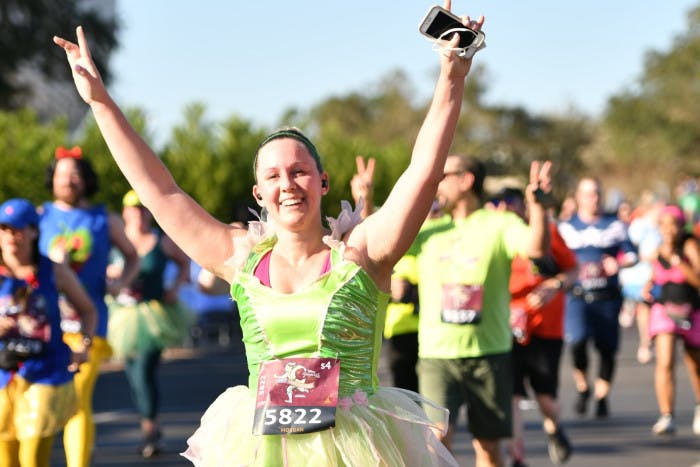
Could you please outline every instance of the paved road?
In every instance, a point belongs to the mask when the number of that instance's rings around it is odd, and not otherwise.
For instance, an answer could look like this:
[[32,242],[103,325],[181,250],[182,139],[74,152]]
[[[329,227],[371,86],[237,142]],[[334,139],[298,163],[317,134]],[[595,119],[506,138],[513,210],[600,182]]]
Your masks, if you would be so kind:
[[[137,417],[132,407],[124,374],[115,366],[108,367],[98,381],[95,396],[96,421],[98,431],[94,465],[107,467],[128,466],[185,466],[190,464],[177,454],[184,449],[186,438],[194,431],[205,408],[228,386],[247,383],[246,370],[240,344],[224,347],[212,345],[202,348],[171,353],[161,367],[160,376],[162,387],[162,420],[164,435],[164,452],[156,458],[144,461],[137,452],[140,435]],[[657,416],[653,387],[653,366],[640,366],[635,360],[636,336],[632,329],[626,329],[624,335],[616,383],[610,402],[611,416],[608,420],[600,421],[591,418],[581,419],[575,417],[572,410],[574,397],[568,358],[564,359],[562,371],[562,391],[563,419],[576,450],[568,465],[573,467],[608,466],[700,466],[700,437],[694,436],[691,431],[693,400],[685,370],[679,359],[677,369],[677,406],[678,432],[674,438],[662,439],[651,436],[650,428]],[[531,467],[552,465],[547,456],[545,440],[541,431],[539,417],[534,409],[526,412],[526,453]],[[462,417],[455,450],[460,465],[473,465],[473,455]],[[62,446],[58,441],[54,447],[52,466],[64,466]],[[379,373],[385,382],[386,372],[383,367]]]

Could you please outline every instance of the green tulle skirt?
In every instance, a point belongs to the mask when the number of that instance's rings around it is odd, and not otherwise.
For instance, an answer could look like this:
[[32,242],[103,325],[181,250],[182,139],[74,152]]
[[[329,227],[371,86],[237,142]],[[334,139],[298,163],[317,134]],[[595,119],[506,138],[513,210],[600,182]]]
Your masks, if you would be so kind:
[[107,339],[113,350],[113,356],[117,359],[123,359],[151,348],[168,348],[182,345],[195,319],[194,313],[186,307],[177,302],[173,304],[168,304],[155,300],[137,302],[133,301],[107,299],[109,315]]
[[[325,430],[306,434],[260,436],[252,434],[252,425],[255,408],[255,396],[247,386],[237,386],[228,389],[217,398],[202,417],[200,427],[188,440],[188,450],[181,454],[199,467],[244,466],[269,467],[285,466],[324,467],[357,467],[361,466],[394,467],[457,467],[457,462],[435,435],[436,425],[428,419],[420,404],[430,402],[415,393],[397,388],[381,387],[371,396],[358,390],[353,396],[342,398],[336,411],[336,426]],[[443,409],[445,418],[446,425],[447,411]]]

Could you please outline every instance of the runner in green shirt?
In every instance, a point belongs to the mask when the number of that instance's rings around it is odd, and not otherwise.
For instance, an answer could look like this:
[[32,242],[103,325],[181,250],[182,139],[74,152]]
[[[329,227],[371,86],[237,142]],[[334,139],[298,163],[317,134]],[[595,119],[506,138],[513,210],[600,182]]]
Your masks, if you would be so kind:
[[470,430],[473,434],[477,465],[502,465],[499,439],[511,436],[511,401],[512,393],[510,357],[512,338],[509,323],[509,290],[510,264],[516,253],[535,258],[543,256],[549,250],[546,214],[536,195],[550,192],[549,162],[532,164],[526,194],[530,215],[529,226],[513,213],[487,210],[481,207],[485,169],[481,162],[466,156],[448,156],[443,179],[438,188],[438,196],[447,212],[452,213],[453,223],[450,229],[437,233],[420,233],[416,241],[420,308],[418,385],[421,394],[450,410],[449,428],[443,441],[449,449],[459,408],[466,403]]

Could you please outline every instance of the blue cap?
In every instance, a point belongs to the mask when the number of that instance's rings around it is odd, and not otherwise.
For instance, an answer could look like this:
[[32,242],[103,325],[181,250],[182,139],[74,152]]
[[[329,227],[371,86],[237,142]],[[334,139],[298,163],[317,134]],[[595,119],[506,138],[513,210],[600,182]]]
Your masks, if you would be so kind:
[[0,207],[0,225],[6,225],[16,229],[22,229],[28,226],[34,226],[38,225],[39,218],[34,205],[28,200],[20,198],[15,198],[5,201]]

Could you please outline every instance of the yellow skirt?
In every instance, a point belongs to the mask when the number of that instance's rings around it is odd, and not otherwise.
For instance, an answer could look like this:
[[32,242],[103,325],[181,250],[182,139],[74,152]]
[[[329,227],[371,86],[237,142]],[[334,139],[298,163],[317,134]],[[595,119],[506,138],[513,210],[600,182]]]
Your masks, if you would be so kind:
[[73,381],[57,386],[44,384],[32,383],[15,374],[6,387],[0,389],[0,440],[7,441],[41,438],[52,436],[61,431],[68,420],[77,411],[77,399]]

